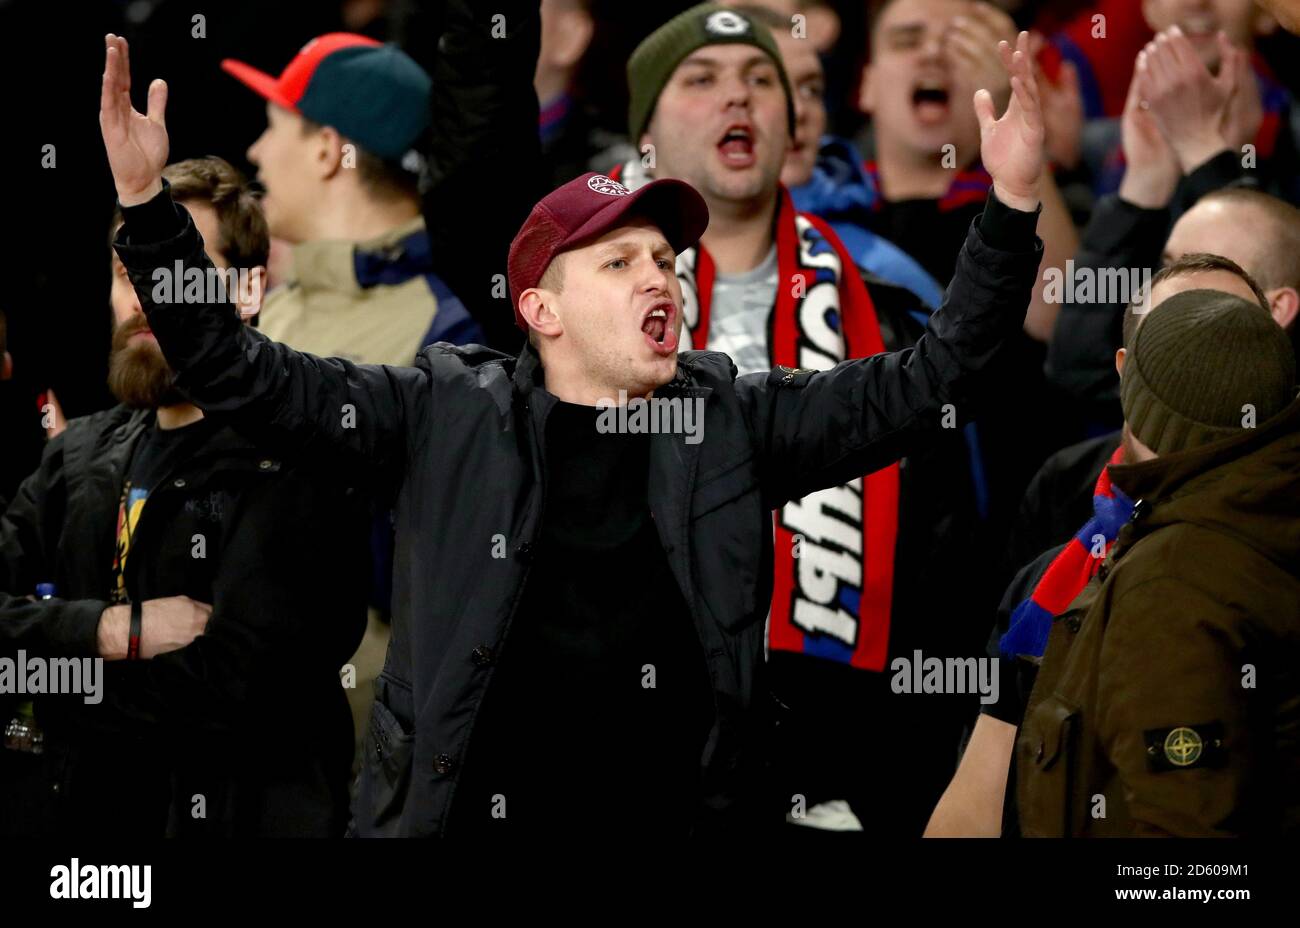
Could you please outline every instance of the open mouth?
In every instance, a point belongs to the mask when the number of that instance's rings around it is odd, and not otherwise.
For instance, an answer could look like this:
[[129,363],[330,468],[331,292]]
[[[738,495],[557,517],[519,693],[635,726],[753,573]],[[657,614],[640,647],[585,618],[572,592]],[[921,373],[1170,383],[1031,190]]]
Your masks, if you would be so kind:
[[1197,16],[1191,16],[1178,24],[1185,35],[1194,40],[1213,40],[1219,28],[1217,21],[1213,17]]
[[670,300],[652,305],[646,312],[642,319],[641,329],[651,350],[660,355],[669,355],[677,349],[678,342],[674,326],[676,308]]
[[915,113],[920,121],[928,124],[946,120],[950,112],[950,92],[947,86],[935,81],[923,81],[914,88],[912,95],[912,103]]
[[751,165],[755,162],[753,130],[748,124],[734,124],[726,129],[717,146],[725,164],[740,167],[746,167]]

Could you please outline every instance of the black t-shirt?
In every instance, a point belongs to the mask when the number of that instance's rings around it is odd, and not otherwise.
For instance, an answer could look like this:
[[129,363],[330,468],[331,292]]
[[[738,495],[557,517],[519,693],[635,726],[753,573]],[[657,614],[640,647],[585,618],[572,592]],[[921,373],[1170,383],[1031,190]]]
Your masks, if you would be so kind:
[[548,488],[537,554],[475,725],[448,824],[449,835],[538,832],[688,835],[700,800],[699,765],[715,708],[706,663],[688,607],[670,569],[648,506],[649,434],[599,434],[596,408],[558,402],[548,418],[546,441]]
[[125,601],[125,567],[131,551],[131,544],[148,498],[159,482],[199,449],[208,439],[213,431],[210,419],[204,418],[179,428],[161,429],[155,420],[146,434],[139,439],[134,450],[123,487],[116,525],[116,544],[113,567],[115,588],[114,595],[118,601]]

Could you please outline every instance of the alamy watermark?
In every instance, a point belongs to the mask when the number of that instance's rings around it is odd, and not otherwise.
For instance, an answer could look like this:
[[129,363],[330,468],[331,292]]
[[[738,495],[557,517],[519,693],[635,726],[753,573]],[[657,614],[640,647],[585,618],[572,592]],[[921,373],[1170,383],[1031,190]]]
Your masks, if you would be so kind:
[[923,657],[921,650],[915,650],[911,658],[902,656],[894,658],[889,665],[894,674],[891,683],[892,692],[900,694],[936,693],[941,694],[979,694],[981,703],[985,705],[996,703],[999,697],[999,663],[996,658],[984,657]]
[[596,408],[602,410],[597,419],[597,431],[602,434],[616,433],[627,434],[682,434],[687,445],[701,443],[704,423],[705,401],[704,397],[636,397],[629,399],[626,390],[620,390],[617,401],[607,398],[597,399]]
[[68,865],[55,865],[50,872],[51,879],[50,894],[52,899],[88,900],[111,899],[130,899],[134,908],[148,908],[151,903],[151,865],[103,865],[81,864],[79,858],[73,857]]
[[53,658],[29,657],[24,650],[19,650],[15,657],[0,657],[0,695],[33,695],[82,694],[87,705],[98,705],[102,700],[103,658]]
[[188,268],[178,259],[172,267],[159,266],[153,269],[151,299],[155,304],[164,305],[179,303],[194,305],[209,305],[232,301],[241,307],[260,304],[264,280],[261,270],[230,267],[221,269],[211,266],[204,268],[193,266]]
[[1049,267],[1043,271],[1044,286],[1041,299],[1048,304],[1127,304],[1138,303],[1148,298],[1152,276],[1150,268],[1077,267],[1073,259],[1067,259],[1065,268]]

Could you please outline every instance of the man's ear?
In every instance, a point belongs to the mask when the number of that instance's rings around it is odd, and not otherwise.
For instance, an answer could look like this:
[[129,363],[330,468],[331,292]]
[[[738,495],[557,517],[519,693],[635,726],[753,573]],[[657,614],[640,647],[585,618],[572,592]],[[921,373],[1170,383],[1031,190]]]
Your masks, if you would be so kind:
[[519,309],[529,327],[543,335],[554,337],[563,333],[563,325],[554,308],[554,294],[550,291],[539,288],[528,288],[519,297]]
[[1284,329],[1289,330],[1300,323],[1297,318],[1300,313],[1300,295],[1295,288],[1286,287],[1268,291],[1266,295],[1269,301],[1271,314],[1276,322]]
[[355,144],[340,135],[332,126],[322,126],[315,134],[314,144],[312,148],[312,167],[319,179],[325,180],[333,178],[343,169],[355,168],[357,155]]
[[1126,349],[1122,347],[1116,350],[1114,362],[1116,371],[1122,378],[1122,372],[1126,356]]
[[245,275],[239,275],[240,285],[234,299],[242,322],[249,323],[260,312],[265,294],[266,269],[263,265],[252,269]]

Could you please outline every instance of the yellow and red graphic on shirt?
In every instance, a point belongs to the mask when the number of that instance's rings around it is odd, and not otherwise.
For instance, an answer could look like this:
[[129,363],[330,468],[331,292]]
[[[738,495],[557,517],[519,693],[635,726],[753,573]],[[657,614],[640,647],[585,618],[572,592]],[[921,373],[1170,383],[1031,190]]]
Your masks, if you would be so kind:
[[131,544],[148,495],[148,489],[128,486],[119,506],[117,525],[117,540],[113,568],[117,586],[116,593],[125,602],[125,575],[126,561],[131,549]]

